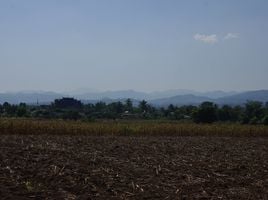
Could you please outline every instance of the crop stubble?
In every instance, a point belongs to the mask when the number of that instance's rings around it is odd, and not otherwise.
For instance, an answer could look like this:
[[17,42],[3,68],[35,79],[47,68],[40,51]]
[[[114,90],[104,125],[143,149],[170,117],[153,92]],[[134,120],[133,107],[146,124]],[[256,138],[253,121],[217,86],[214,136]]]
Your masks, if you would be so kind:
[[1,199],[119,199],[255,199],[267,199],[268,191],[268,138],[264,137],[211,137],[141,136],[137,137],[127,136],[101,136],[79,135],[54,135],[36,134],[30,135],[2,134],[0,141],[0,193]]

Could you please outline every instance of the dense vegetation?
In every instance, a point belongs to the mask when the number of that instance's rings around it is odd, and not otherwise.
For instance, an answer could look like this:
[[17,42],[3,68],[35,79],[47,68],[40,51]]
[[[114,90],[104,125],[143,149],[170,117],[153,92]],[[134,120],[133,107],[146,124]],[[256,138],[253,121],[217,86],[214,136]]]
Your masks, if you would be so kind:
[[231,106],[229,105],[219,106],[211,102],[205,102],[198,106],[187,105],[178,107],[171,104],[167,107],[155,107],[149,104],[144,100],[137,105],[133,105],[132,101],[128,98],[124,103],[120,102],[115,102],[107,104],[103,102],[98,102],[95,104],[83,104],[79,101],[71,98],[56,99],[51,105],[26,105],[25,103],[21,103],[18,105],[12,105],[7,102],[0,104],[0,116],[5,118],[9,117],[13,117],[53,119],[57,119],[88,120],[93,121],[97,119],[155,119],[194,121],[194,122],[199,123],[228,122],[233,122],[245,124],[263,124],[268,125],[268,102],[265,104],[255,101],[250,101],[242,106]]

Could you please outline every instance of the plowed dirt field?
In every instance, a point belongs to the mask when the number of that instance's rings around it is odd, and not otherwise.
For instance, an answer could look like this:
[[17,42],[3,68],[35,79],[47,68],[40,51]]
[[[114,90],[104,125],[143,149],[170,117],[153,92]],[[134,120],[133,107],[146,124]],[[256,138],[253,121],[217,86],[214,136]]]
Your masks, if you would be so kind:
[[268,199],[268,138],[254,137],[250,138],[242,137],[186,137],[140,136],[136,137],[126,136],[107,136],[33,135],[1,135],[0,140],[0,199]]

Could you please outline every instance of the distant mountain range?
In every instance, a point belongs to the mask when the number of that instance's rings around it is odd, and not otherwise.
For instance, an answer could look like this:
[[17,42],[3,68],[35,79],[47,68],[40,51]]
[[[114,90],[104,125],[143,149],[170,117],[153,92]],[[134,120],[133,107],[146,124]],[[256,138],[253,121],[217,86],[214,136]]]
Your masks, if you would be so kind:
[[122,98],[141,99],[150,100],[162,98],[167,98],[180,95],[188,95],[190,94],[198,96],[203,96],[211,98],[219,98],[231,95],[237,94],[238,93],[233,91],[231,92],[217,91],[203,92],[199,92],[191,90],[179,89],[178,90],[174,90],[158,91],[146,93],[133,90],[124,90],[114,91],[96,92],[98,91],[90,92],[86,92],[80,93],[76,91],[72,91],[71,95],[75,96],[80,99],[100,99],[107,98],[118,99]]
[[245,103],[248,101],[253,101],[268,102],[268,90],[259,90],[255,91],[251,91],[243,92],[231,95],[229,95],[217,98],[212,98],[208,96],[199,96],[190,94],[188,95],[178,95],[173,97],[167,98],[157,99],[150,101],[151,104],[156,105],[164,106],[169,104],[171,103],[175,105],[197,105],[205,101],[210,101],[220,105],[226,104],[231,105],[240,105]]
[[220,91],[202,92],[198,92],[190,90],[171,90],[159,92],[154,92],[148,93],[131,90],[111,91],[100,92],[96,91],[88,91],[83,90],[83,92],[74,91],[69,93],[41,92],[42,91],[36,92],[34,91],[10,93],[0,93],[0,103],[8,102],[13,104],[17,104],[21,102],[32,104],[49,104],[53,101],[58,98],[65,97],[73,97],[79,99],[85,103],[95,103],[99,101],[103,101],[109,103],[116,101],[124,101],[128,98],[132,99],[135,105],[141,100],[145,99],[147,101],[151,104],[157,106],[166,106],[170,104],[179,105],[197,105],[205,101],[211,101],[221,105],[223,104],[236,105],[244,104],[249,100],[259,101],[264,102],[268,102],[268,90],[261,90],[241,92],[228,92]]
[[22,102],[30,104],[36,104],[38,103],[43,104],[47,104],[53,101],[54,101],[54,99],[60,98],[65,95],[52,92],[38,92],[31,91],[27,92],[24,92],[0,93],[0,103],[8,102],[12,104],[17,104]]

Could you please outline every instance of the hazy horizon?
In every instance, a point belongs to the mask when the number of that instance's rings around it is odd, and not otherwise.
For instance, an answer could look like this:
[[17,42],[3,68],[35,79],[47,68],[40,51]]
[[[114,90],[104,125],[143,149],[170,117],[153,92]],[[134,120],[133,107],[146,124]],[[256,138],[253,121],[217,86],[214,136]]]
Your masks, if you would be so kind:
[[148,92],[181,89],[200,91],[243,91],[265,89],[268,84],[268,38],[268,0],[239,0],[235,1],[205,0],[196,1],[192,0],[112,0],[76,0],[49,0],[43,1],[27,0],[23,1],[15,0],[1,0],[0,5],[0,92],[29,90],[62,92],[76,90],[80,88],[93,88],[100,91],[129,90]]
[[77,89],[69,90],[64,90],[60,91],[52,90],[26,90],[14,90],[4,91],[0,91],[0,93],[44,93],[49,92],[63,94],[76,94],[95,93],[115,92],[122,92],[127,91],[132,92],[130,91],[137,92],[146,93],[148,94],[153,93],[157,93],[177,91],[183,93],[183,92],[188,94],[197,93],[206,93],[215,92],[234,93],[240,93],[244,92],[255,91],[268,90],[268,89],[263,88],[252,90],[222,90],[218,89],[212,90],[200,90],[188,89],[180,88],[176,89],[156,90],[146,90],[148,91],[142,90],[128,89],[124,89],[100,90],[92,88],[75,88]]

